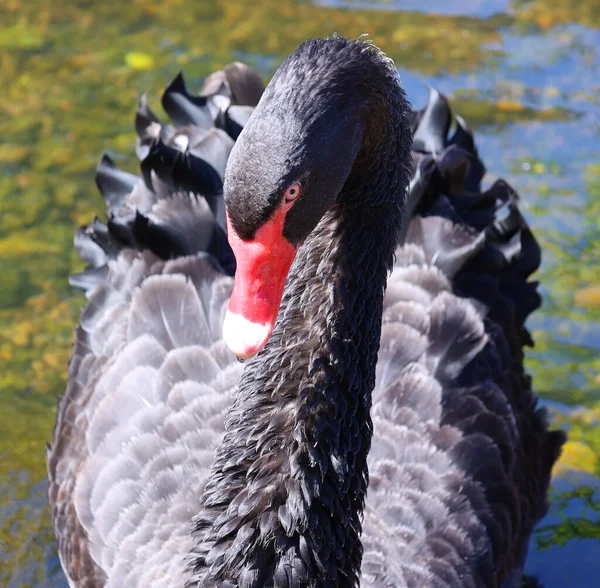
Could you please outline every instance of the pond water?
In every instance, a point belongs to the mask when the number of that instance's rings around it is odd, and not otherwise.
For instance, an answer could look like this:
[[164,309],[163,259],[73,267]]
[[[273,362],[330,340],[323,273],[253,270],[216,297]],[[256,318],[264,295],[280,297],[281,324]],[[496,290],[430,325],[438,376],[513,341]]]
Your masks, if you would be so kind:
[[417,2],[412,0],[321,0],[309,1],[171,0],[156,3],[116,0],[1,0],[0,13],[0,586],[66,586],[55,550],[46,498],[45,443],[51,439],[57,397],[63,392],[73,330],[85,298],[68,287],[67,274],[82,268],[71,247],[74,228],[104,211],[93,181],[94,167],[102,152],[109,150],[123,168],[135,171],[133,117],[137,97],[146,90],[157,113],[161,89],[182,69],[191,88],[197,88],[205,75],[232,60],[246,61],[268,79],[282,59],[307,37],[339,33],[350,37],[366,33],[395,60],[412,103],[419,108],[425,103],[428,83],[449,95],[454,109],[474,127],[479,148],[488,170],[486,182],[502,175],[522,194],[524,211],[543,247],[544,263],[537,277],[543,285],[544,307],[528,322],[537,343],[526,359],[537,390],[552,413],[553,424],[569,429],[569,442],[554,473],[551,510],[535,534],[527,569],[545,588],[597,586],[600,575],[600,246],[600,0],[486,0]]

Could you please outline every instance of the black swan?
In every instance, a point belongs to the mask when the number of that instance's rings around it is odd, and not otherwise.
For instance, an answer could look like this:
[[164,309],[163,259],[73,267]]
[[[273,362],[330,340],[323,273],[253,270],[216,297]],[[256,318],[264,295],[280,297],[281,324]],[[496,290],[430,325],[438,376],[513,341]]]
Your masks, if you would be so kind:
[[[535,284],[527,281],[541,260],[538,245],[518,210],[516,192],[500,180],[485,192],[479,187],[484,172],[470,132],[460,117],[450,138],[451,114],[445,98],[433,91],[427,109],[412,114],[391,61],[369,42],[336,37],[304,42],[279,68],[252,112],[263,88],[256,75],[239,63],[211,77],[198,97],[189,94],[180,76],[166,91],[162,103],[176,127],[161,125],[143,98],[136,119],[142,179],[119,170],[104,157],[96,178],[110,210],[108,226],[97,220],[78,231],[74,244],[89,267],[71,280],[90,297],[77,328],[67,390],[59,405],[53,442],[48,451],[51,506],[62,564],[71,586],[365,587],[518,586],[532,528],[545,512],[550,472],[565,436],[550,431],[523,368],[522,346],[532,343],[523,321],[540,304]],[[239,363],[222,338],[223,321],[228,345],[249,362]]]

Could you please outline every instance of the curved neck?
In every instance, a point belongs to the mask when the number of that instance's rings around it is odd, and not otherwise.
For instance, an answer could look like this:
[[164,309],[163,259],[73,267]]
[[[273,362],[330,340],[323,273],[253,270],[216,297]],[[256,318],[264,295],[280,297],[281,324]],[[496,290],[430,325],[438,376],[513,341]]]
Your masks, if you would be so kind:
[[228,431],[216,457],[215,464],[203,496],[203,509],[194,521],[196,546],[190,555],[194,584],[264,586],[318,586],[326,579],[336,585],[355,586],[358,582],[362,552],[360,541],[361,521],[368,479],[367,459],[372,433],[370,408],[381,329],[382,305],[387,273],[392,263],[400,221],[400,213],[407,182],[404,164],[410,139],[397,134],[399,126],[405,134],[406,122],[400,115],[386,134],[385,148],[367,163],[355,165],[337,205],[326,214],[298,254],[290,273],[276,326],[267,347],[246,367],[228,419]]

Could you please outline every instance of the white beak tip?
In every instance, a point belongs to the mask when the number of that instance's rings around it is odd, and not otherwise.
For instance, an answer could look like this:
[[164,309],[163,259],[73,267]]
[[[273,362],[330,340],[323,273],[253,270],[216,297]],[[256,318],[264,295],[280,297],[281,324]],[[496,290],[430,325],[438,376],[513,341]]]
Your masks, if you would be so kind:
[[262,349],[266,343],[272,331],[272,326],[268,324],[263,324],[252,322],[241,315],[227,310],[225,316],[222,333],[224,339],[227,345],[236,356],[241,359],[248,359],[252,357]]

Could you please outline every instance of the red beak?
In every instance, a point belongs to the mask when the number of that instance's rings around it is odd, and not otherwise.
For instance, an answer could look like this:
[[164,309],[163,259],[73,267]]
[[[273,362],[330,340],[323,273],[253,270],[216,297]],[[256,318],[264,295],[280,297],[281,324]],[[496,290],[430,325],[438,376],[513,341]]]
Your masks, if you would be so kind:
[[236,232],[227,216],[228,239],[234,253],[237,265],[233,290],[223,324],[223,337],[228,346],[239,358],[246,359],[253,356],[264,347],[272,332],[279,309],[288,273],[296,253],[297,249],[283,237],[283,228],[287,211],[282,206],[256,233],[253,240],[243,241]]

